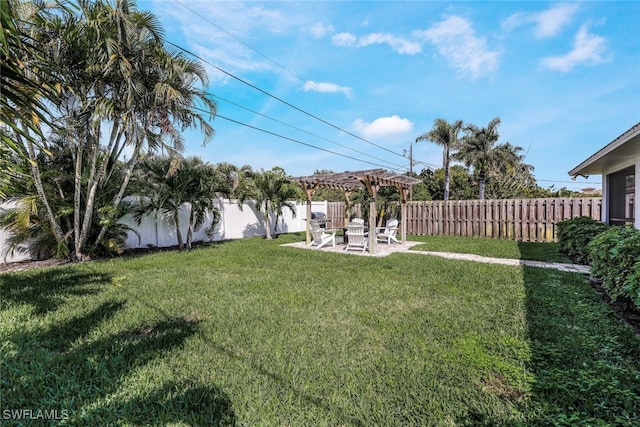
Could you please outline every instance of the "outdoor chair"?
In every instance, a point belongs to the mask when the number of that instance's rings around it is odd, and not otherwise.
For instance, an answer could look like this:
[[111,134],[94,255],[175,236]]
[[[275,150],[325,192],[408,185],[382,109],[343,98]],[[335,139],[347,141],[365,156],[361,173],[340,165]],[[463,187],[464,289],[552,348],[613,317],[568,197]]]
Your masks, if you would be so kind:
[[363,254],[367,249],[368,243],[368,239],[367,235],[364,231],[364,224],[358,224],[350,223],[347,227],[347,232],[348,242],[345,251],[354,250],[361,250]]
[[316,250],[321,248],[331,242],[334,248],[336,244],[336,230],[329,230],[321,228],[319,222],[312,220],[310,221],[311,241],[310,246],[316,246]]
[[399,243],[396,237],[398,226],[398,219],[391,219],[386,223],[386,227],[378,228],[378,233],[377,231],[376,237],[377,241],[384,242],[388,244],[395,243]]

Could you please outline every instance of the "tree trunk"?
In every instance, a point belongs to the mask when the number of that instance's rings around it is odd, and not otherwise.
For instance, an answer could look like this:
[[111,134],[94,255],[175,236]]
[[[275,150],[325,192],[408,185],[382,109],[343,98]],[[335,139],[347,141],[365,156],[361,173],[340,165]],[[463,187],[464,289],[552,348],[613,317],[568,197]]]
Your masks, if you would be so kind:
[[180,224],[179,207],[179,205],[174,211],[174,216],[176,228],[177,237],[179,249],[184,249],[184,244],[181,232]]
[[[133,172],[134,167],[140,152],[140,146],[141,145],[137,144],[132,154],[131,158],[127,164],[124,177],[122,184],[118,193],[114,198],[113,202],[113,206],[117,207],[121,202]],[[96,246],[104,237],[109,226],[105,224],[102,227],[97,238],[96,238],[95,242]]]
[[484,200],[485,196],[485,174],[484,172],[480,172],[479,177],[479,198],[480,200]]
[[74,182],[74,201],[73,203],[74,207],[73,224],[74,246],[74,252],[72,258],[75,260],[80,260],[82,256],[80,245],[80,234],[81,225],[80,220],[81,212],[80,208],[82,177],[82,163],[84,147],[82,143],[78,141],[75,161]]
[[32,142],[25,138],[23,144],[26,148],[28,153],[31,172],[33,178],[37,193],[45,207],[47,217],[51,225],[54,236],[59,248],[62,243],[66,246],[66,238],[63,231],[54,214],[51,208],[44,190],[38,164],[37,164],[35,152]]
[[189,221],[186,239],[186,249],[191,251],[192,245],[193,230],[194,226],[193,226],[195,218],[194,217],[194,211],[192,207],[190,211]]
[[88,187],[85,210],[79,239],[78,240],[79,244],[76,248],[76,258],[79,254],[84,258],[84,251],[93,218],[96,194],[106,170],[108,159],[104,159],[99,169],[96,172],[98,162],[99,152],[98,148],[95,146],[91,153],[91,165],[90,178],[88,183]]
[[264,220],[267,240],[272,240],[270,223],[269,211],[268,202],[265,202]]
[[448,150],[445,150],[444,167],[444,171],[445,175],[444,178],[444,201],[448,201],[449,199],[450,185],[450,167],[449,154]]

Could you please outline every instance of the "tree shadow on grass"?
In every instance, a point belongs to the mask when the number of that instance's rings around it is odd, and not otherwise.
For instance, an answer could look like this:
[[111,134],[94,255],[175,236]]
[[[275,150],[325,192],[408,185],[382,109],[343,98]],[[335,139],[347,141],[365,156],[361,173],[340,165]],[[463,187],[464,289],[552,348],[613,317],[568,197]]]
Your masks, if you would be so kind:
[[566,256],[558,252],[558,244],[554,242],[541,243],[543,242],[528,242],[518,241],[517,243],[520,254],[519,260],[527,260],[551,262],[566,263],[570,264],[571,260]]
[[103,287],[111,282],[111,275],[106,273],[98,273],[82,271],[75,266],[39,270],[15,274],[11,273],[0,275],[0,293],[1,297],[0,308],[15,304],[26,304],[33,307],[33,315],[44,315],[55,310],[70,297],[76,296],[97,295]]
[[530,369],[535,378],[527,411],[529,415],[528,425],[640,425],[640,340],[628,326],[624,325],[610,308],[604,304],[585,278],[578,274],[524,266],[525,300],[529,339],[532,353]]
[[[105,327],[104,322],[112,318],[125,307],[125,301],[110,301],[103,303],[83,315],[57,323],[41,330],[20,330],[7,334],[5,346],[8,350],[1,356],[2,366],[3,409],[31,408],[35,410],[65,410],[69,417],[66,423],[72,425],[100,425],[126,423],[143,425],[175,422],[199,426],[236,423],[230,399],[214,385],[185,382],[164,382],[158,388],[151,379],[135,384],[133,392],[129,383],[137,370],[180,350],[186,340],[198,331],[198,321],[177,317],[169,317],[112,334],[98,332]],[[12,425],[13,420],[3,420],[3,425]],[[100,335],[94,339],[90,336],[94,330]]]
[[[281,388],[291,391],[294,394],[303,402],[308,405],[314,406],[327,413],[332,414],[336,417],[349,425],[358,426],[362,426],[366,425],[363,421],[349,414],[345,410],[323,398],[306,392],[295,386],[292,380],[280,374],[273,372],[260,363],[255,361],[248,357],[239,355],[220,344],[214,344],[213,349],[231,359],[236,360],[248,366],[259,375],[267,377]],[[344,425],[341,421],[340,425]]]
[[195,427],[199,426],[206,427],[210,426],[235,425],[237,421],[230,398],[221,390],[215,386],[170,381],[151,392],[126,401],[120,401],[111,406],[120,407],[121,419],[133,424],[142,425],[154,424],[165,425],[176,423],[182,423]]

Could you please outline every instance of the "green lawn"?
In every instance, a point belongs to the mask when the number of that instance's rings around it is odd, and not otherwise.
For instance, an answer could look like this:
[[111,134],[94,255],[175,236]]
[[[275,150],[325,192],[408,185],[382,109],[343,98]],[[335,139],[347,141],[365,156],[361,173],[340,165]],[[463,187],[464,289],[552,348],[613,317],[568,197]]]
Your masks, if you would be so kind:
[[548,262],[567,263],[571,263],[570,258],[557,252],[557,243],[519,242],[512,240],[505,240],[474,237],[446,236],[410,236],[408,240],[425,242],[424,244],[413,247],[412,249],[418,250],[442,252],[465,253],[480,255],[488,257],[543,261]]
[[309,425],[403,426],[412,425],[630,425],[640,423],[640,339],[603,304],[582,276],[545,269],[484,264],[399,253],[383,258],[350,256],[278,246],[303,239],[299,233],[273,240],[251,239],[214,244],[185,253],[163,252],[144,256],[0,275],[1,425],[21,425],[7,418],[7,410],[21,409],[66,411],[61,425]]

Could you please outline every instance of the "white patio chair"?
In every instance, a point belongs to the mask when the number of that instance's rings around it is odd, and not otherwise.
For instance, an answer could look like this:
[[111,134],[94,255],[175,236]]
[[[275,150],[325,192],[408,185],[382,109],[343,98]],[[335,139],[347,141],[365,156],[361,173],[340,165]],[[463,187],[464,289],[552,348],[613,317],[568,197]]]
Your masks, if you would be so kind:
[[321,248],[330,242],[334,248],[336,245],[336,230],[326,230],[321,228],[319,223],[315,220],[311,220],[310,222],[311,242],[308,246],[316,246],[316,250]]
[[377,241],[384,242],[388,244],[395,243],[399,243],[396,237],[398,226],[398,219],[390,219],[386,224],[386,226],[378,229],[376,236]]
[[348,242],[345,251],[354,250],[361,250],[363,254],[367,250],[368,244],[368,240],[367,235],[364,231],[364,225],[351,223],[347,227],[347,234]]

